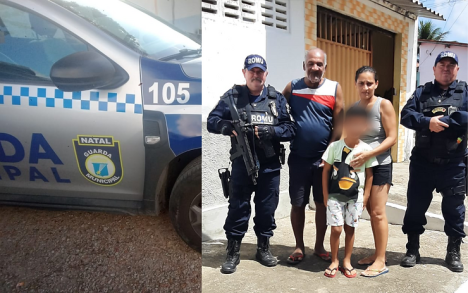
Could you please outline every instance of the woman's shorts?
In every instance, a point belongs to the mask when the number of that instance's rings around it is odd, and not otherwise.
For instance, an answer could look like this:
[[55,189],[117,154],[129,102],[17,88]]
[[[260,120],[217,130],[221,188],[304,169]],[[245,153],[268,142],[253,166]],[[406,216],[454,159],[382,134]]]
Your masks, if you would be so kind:
[[393,163],[388,164],[380,165],[379,165],[372,168],[373,172],[373,185],[375,186],[379,186],[388,184],[392,185],[392,177]]

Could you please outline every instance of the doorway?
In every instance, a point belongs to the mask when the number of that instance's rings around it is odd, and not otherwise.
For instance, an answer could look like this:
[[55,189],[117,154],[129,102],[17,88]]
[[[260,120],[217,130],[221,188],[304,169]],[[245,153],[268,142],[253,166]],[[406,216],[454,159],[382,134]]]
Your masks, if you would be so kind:
[[325,76],[332,80],[338,81],[342,87],[344,95],[344,101],[347,108],[355,103],[359,98],[355,88],[355,73],[358,68],[365,65],[374,67],[377,71],[379,76],[379,86],[376,91],[376,95],[389,99],[393,104],[393,98],[395,93],[394,84],[394,63],[395,41],[395,34],[366,23],[338,13],[322,7],[318,7],[317,16],[317,45],[327,53],[327,59],[328,66]]

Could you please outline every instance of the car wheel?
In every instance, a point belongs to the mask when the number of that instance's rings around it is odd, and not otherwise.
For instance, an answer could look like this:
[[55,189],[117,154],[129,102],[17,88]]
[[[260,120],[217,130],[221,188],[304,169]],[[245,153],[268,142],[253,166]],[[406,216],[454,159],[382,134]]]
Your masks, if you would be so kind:
[[169,204],[170,216],[173,224],[177,232],[186,243],[197,251],[201,251],[201,174],[201,157],[197,157],[185,167],[177,179],[171,194]]

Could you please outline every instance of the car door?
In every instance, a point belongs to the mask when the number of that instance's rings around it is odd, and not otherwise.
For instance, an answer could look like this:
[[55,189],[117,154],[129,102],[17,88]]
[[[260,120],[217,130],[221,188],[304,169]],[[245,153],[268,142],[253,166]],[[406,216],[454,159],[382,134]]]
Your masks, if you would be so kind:
[[[31,7],[25,8],[18,5],[0,1],[0,197],[24,201],[31,201],[47,203],[78,204],[108,206],[113,202],[121,203],[122,207],[137,207],[142,198],[144,174],[144,157],[141,92],[138,86],[130,86],[128,80],[139,80],[139,75],[134,76],[119,65],[119,60],[112,60],[79,37],[79,31],[68,31]],[[73,91],[57,87],[51,79],[50,74],[54,65],[61,70],[70,60],[76,63],[80,56],[97,56],[99,60],[105,60],[115,68],[115,82],[103,90],[96,89]],[[93,65],[86,58],[83,63]]]

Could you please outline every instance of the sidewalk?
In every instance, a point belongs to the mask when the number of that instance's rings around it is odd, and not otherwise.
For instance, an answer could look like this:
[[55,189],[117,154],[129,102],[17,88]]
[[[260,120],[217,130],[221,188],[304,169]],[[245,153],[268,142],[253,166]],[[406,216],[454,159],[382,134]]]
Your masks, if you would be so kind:
[[[400,163],[393,163],[393,185],[390,189],[388,202],[400,205],[406,207],[406,197],[409,175],[409,162],[404,162]],[[433,199],[429,208],[428,212],[433,214],[442,215],[441,210],[441,204],[442,198],[441,194],[434,191],[433,194]]]
[[[293,251],[294,239],[289,218],[278,220],[275,235],[271,240],[273,254],[279,258],[278,266],[271,268],[264,267],[254,260],[256,248],[256,237],[251,227],[241,246],[241,262],[238,267],[237,272],[231,275],[224,275],[220,273],[220,268],[225,256],[226,241],[212,241],[203,243],[202,278],[202,292],[230,293],[241,292],[307,292],[330,293],[335,292],[384,293],[429,292],[455,292],[462,284],[468,280],[468,267],[461,273],[453,273],[444,266],[445,251],[447,239],[444,233],[431,231],[426,231],[421,238],[421,247],[422,263],[414,268],[403,268],[398,265],[405,252],[406,237],[401,231],[401,226],[389,225],[389,240],[387,253],[389,273],[380,277],[371,279],[360,277],[349,279],[340,274],[332,280],[323,276],[323,272],[329,264],[312,255],[313,251],[309,248],[313,246],[315,230],[313,221],[314,211],[307,211],[305,239],[306,245],[306,259],[297,266],[289,266],[286,262],[287,256]],[[357,261],[373,252],[373,240],[370,222],[362,220],[356,231],[356,238],[352,264],[357,268],[359,274],[365,268],[358,266]],[[468,244],[462,244],[462,261],[468,266]],[[329,251],[329,233],[326,234],[325,248]],[[340,248],[340,258],[343,258],[343,248]],[[344,246],[344,233],[340,244]]]

